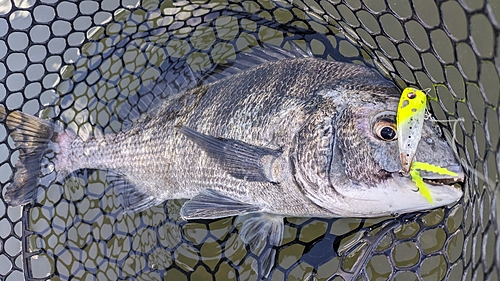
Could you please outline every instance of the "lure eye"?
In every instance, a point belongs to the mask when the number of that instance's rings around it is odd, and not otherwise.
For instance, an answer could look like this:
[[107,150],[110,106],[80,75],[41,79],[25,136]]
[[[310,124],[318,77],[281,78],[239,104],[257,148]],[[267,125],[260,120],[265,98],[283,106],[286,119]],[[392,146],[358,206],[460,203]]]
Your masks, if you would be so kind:
[[396,130],[395,124],[393,122],[389,122],[384,120],[380,120],[382,121],[377,122],[374,127],[373,130],[376,136],[380,139],[386,141],[392,141],[397,139]]

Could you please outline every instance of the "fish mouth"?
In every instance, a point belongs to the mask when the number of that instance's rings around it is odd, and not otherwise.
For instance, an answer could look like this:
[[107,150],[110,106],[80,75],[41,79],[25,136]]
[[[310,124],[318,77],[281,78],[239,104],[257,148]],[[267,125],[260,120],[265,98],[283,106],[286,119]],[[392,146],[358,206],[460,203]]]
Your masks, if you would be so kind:
[[[462,169],[459,165],[454,165],[452,166],[448,166],[447,169],[456,173],[457,173],[457,176],[442,175],[430,172],[424,171],[420,171],[420,175],[425,183],[436,186],[453,186],[457,188],[462,188],[463,183],[465,179],[464,173]],[[405,173],[400,171],[399,175],[403,177],[409,177],[409,173]]]
[[464,182],[464,178],[463,177],[461,178],[433,178],[431,179],[427,178],[423,178],[423,181],[426,183],[433,185],[446,185],[450,186],[461,187],[462,183]]
[[422,176],[424,182],[434,185],[442,185],[457,186],[461,187],[461,184],[464,182],[465,176],[464,172],[461,166],[457,164],[458,165],[450,165],[446,167],[446,169],[453,172],[457,174],[456,176],[452,176],[442,175],[430,172],[424,171],[420,171],[420,175]]

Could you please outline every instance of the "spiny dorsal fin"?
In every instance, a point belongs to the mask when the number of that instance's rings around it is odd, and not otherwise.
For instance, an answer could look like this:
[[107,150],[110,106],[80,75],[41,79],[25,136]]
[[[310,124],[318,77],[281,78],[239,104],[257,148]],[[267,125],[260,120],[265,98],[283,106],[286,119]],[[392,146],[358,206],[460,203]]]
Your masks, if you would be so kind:
[[295,43],[292,41],[287,41],[290,46],[290,51],[277,46],[265,44],[261,47],[255,47],[251,48],[251,52],[241,52],[236,55],[236,59],[225,64],[218,65],[209,73],[204,76],[202,84],[206,84],[211,83],[257,66],[268,62],[294,58],[309,57],[313,57],[311,50],[304,51]]
[[176,102],[173,100],[169,100],[177,94],[192,90],[199,86],[205,85],[268,62],[286,59],[313,56],[310,50],[304,51],[296,44],[289,40],[290,50],[286,50],[276,46],[266,44],[261,47],[253,47],[251,52],[241,52],[236,55],[236,59],[231,61],[226,64],[213,65],[213,67],[202,72],[194,71],[185,60],[173,61],[169,59],[164,62],[158,70],[162,74],[154,80],[143,81],[137,93],[130,96],[125,97],[119,108],[118,113],[119,120],[123,123],[124,128],[130,127],[133,122],[139,122],[147,116],[151,116],[155,114],[161,106],[157,104]]
[[269,182],[276,183],[272,177],[271,166],[274,160],[281,155],[280,151],[270,149],[256,146],[237,140],[218,138],[200,133],[187,127],[180,127],[178,130],[189,139],[194,142],[207,153],[208,156],[217,160],[222,168],[232,176],[236,178],[248,181]]

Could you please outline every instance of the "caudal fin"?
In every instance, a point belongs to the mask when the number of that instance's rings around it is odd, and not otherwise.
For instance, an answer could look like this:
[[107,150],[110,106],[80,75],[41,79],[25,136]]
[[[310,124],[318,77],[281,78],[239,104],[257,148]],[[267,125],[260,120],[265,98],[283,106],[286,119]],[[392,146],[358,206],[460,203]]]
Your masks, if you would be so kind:
[[5,107],[0,106],[0,121],[5,124],[10,131],[10,135],[14,142],[19,152],[19,159],[15,167],[15,171],[13,183],[7,186],[4,199],[7,203],[13,206],[23,205],[28,203],[36,196],[38,181],[41,169],[41,163],[43,154],[48,148],[48,144],[53,135],[54,129],[54,124],[48,121],[18,111],[12,112],[7,116]]

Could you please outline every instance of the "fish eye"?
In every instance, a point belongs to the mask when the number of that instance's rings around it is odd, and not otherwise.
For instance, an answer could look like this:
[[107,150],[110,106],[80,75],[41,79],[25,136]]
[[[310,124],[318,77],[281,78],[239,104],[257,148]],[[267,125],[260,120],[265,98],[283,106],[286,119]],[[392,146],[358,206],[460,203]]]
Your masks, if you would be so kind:
[[380,139],[386,141],[392,141],[397,139],[396,131],[396,127],[394,123],[386,120],[380,120],[374,125],[373,130],[375,135]]

